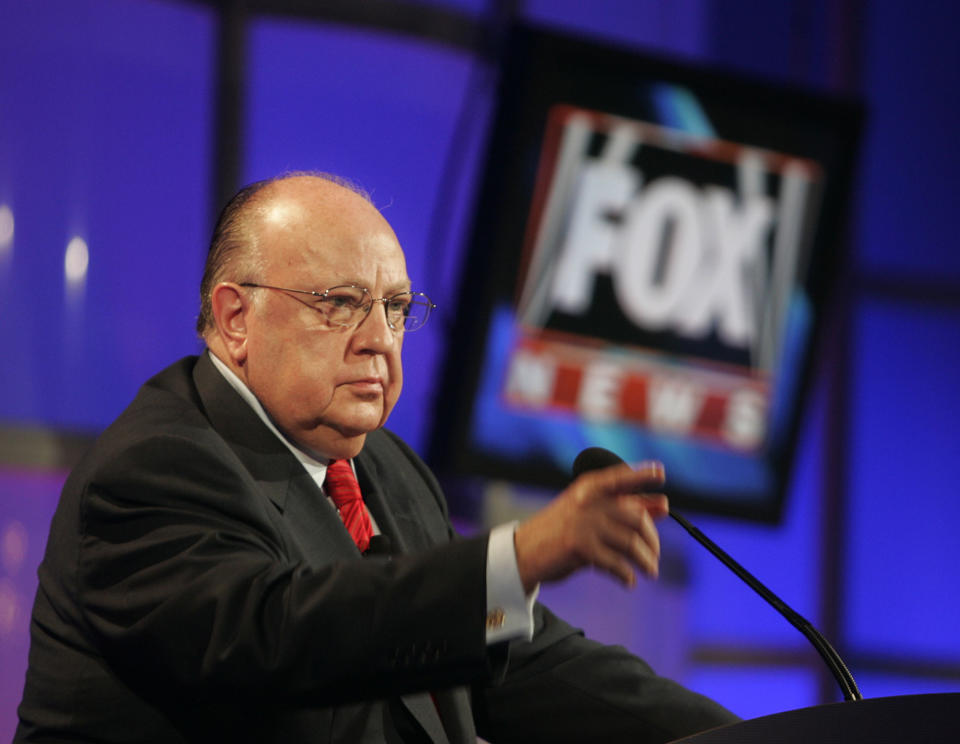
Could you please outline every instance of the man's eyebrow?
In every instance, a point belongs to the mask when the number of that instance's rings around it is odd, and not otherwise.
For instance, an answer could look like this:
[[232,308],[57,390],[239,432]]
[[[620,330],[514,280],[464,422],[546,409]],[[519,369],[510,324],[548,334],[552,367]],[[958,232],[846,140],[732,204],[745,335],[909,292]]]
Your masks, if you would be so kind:
[[412,283],[410,279],[407,279],[389,287],[385,291],[388,296],[394,294],[410,291],[412,287]]
[[[408,278],[406,278],[384,288],[384,296],[388,297],[400,293],[410,291],[412,287],[412,281]],[[368,291],[372,291],[362,280],[343,278],[334,284],[329,285],[328,289],[337,286],[351,286],[366,287]]]

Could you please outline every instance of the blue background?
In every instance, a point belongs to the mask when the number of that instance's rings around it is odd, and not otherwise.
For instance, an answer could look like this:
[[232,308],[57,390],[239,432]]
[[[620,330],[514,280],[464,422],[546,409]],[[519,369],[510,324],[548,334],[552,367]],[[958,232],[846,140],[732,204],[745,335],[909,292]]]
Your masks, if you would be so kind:
[[[765,527],[712,517],[694,520],[806,616],[820,624],[846,657],[866,696],[960,690],[960,546],[954,525],[960,524],[960,251],[956,250],[956,196],[960,166],[954,136],[960,75],[960,8],[953,3],[706,0],[530,0],[518,4],[524,19],[700,64],[862,98],[869,112],[851,227],[852,269],[829,323],[832,343],[818,365],[782,525]],[[199,278],[211,221],[217,15],[201,3],[152,0],[0,0],[0,204],[14,215],[13,239],[0,242],[0,426],[5,432],[77,430],[93,434],[115,417],[149,375],[200,346],[192,332]],[[249,27],[243,149],[236,153],[243,182],[307,167],[348,175],[369,189],[405,245],[411,277],[441,305],[438,318],[406,342],[407,385],[390,425],[421,451],[443,402],[436,400],[437,376],[448,338],[468,222],[488,129],[495,78],[491,66],[468,51],[368,27],[254,16]],[[663,541],[680,574],[638,600],[594,577],[546,592],[547,599],[595,635],[662,658],[658,667],[749,717],[837,698],[802,639],[697,546],[666,524]],[[64,473],[28,467],[0,452],[0,740],[12,734],[25,665],[29,611],[47,525]],[[64,250],[73,236],[86,240],[91,258],[84,282],[69,284],[64,277]],[[435,2],[475,17],[487,12],[487,2]],[[445,178],[446,158],[457,158],[456,178]]]

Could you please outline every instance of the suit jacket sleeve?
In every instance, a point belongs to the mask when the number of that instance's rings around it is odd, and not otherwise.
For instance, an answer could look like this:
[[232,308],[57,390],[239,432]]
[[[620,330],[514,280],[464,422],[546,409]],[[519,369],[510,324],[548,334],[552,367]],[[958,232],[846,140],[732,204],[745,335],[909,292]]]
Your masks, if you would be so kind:
[[535,610],[536,633],[532,642],[511,642],[508,669],[502,681],[474,688],[474,707],[478,733],[486,739],[502,744],[547,740],[556,744],[596,741],[614,744],[667,742],[714,727],[735,722],[738,718],[715,702],[654,673],[646,663],[623,648],[594,642],[538,604]]

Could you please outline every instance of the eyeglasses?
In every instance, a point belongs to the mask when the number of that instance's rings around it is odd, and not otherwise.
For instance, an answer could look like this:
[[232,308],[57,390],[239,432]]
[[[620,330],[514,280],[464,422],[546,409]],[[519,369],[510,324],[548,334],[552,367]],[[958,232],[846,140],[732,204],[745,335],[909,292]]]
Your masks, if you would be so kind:
[[372,298],[368,289],[355,285],[341,285],[330,288],[322,292],[288,288],[245,282],[239,286],[269,289],[290,293],[309,295],[318,298],[316,302],[296,299],[319,313],[328,330],[340,330],[359,325],[369,313],[373,303],[382,303],[389,327],[395,331],[414,331],[424,326],[435,306],[426,294],[419,292],[401,292],[390,297]]

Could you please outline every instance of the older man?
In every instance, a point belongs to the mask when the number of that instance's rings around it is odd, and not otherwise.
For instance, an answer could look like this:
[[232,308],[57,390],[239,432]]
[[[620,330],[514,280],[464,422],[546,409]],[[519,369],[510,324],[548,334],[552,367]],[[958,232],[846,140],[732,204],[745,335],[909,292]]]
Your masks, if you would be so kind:
[[[471,540],[453,540],[443,496],[426,466],[384,426],[401,390],[403,335],[426,321],[432,304],[411,287],[401,247],[389,225],[363,194],[336,178],[300,174],[252,185],[230,201],[218,224],[205,271],[199,325],[208,353],[181,361],[151,379],[70,476],[54,519],[33,615],[31,654],[16,741],[180,742],[189,741],[312,742],[468,742],[481,735],[493,741],[664,741],[733,720],[725,710],[659,676],[626,652],[594,644],[532,601],[537,586],[591,564],[632,585],[637,570],[655,576],[660,548],[654,519],[667,513],[666,499],[636,493],[663,480],[659,465],[615,468],[583,476],[546,508],[516,528],[508,525]],[[389,558],[369,546],[389,539]]]

